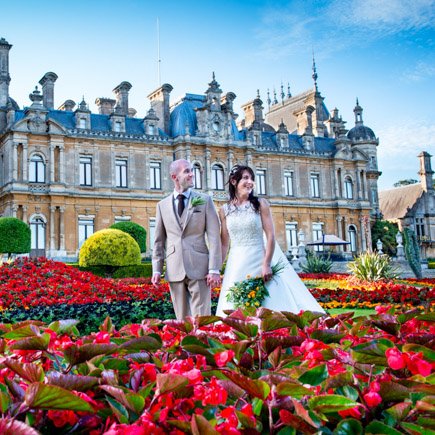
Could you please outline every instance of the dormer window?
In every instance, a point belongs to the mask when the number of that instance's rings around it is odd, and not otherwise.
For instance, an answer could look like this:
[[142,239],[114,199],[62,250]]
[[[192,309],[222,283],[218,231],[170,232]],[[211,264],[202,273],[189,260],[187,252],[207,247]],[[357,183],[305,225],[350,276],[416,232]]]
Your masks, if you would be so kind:
[[86,119],[84,118],[79,118],[79,128],[82,129],[86,129]]
[[114,125],[114,131],[117,132],[121,132],[121,123],[120,121],[116,121]]
[[147,131],[148,129],[148,135],[155,135],[155,130],[156,130],[154,125],[148,125]]

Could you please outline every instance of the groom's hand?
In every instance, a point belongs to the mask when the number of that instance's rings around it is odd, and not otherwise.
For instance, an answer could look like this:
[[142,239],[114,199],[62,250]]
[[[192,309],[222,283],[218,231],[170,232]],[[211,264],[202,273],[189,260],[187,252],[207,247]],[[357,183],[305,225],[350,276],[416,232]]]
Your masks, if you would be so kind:
[[154,273],[151,279],[151,283],[152,283],[154,287],[158,288],[160,284],[161,278],[161,274],[159,273]]
[[220,274],[216,273],[209,273],[206,277],[207,285],[212,288],[218,287],[221,283],[221,279]]

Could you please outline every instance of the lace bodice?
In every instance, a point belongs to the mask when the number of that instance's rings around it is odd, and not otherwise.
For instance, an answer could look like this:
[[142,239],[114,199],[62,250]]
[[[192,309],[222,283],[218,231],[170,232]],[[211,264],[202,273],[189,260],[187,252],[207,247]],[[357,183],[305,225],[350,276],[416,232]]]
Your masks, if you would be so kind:
[[250,203],[245,206],[239,207],[233,205],[225,204],[224,209],[228,231],[230,236],[231,246],[257,246],[260,248],[264,246],[263,237],[263,232],[261,218],[260,214],[255,212]]

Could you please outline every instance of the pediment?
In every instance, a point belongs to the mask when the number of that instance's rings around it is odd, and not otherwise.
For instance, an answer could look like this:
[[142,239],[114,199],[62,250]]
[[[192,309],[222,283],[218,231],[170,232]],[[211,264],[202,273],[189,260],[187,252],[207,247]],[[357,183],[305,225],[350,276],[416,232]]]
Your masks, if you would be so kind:
[[56,121],[52,119],[48,119],[47,121],[48,127],[48,133],[51,134],[67,135],[67,130],[60,124]]

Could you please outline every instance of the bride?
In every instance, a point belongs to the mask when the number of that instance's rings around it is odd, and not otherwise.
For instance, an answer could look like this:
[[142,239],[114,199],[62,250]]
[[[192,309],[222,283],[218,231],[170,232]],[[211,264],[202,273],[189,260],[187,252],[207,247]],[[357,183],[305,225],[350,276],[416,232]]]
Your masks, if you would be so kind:
[[[253,193],[255,176],[253,171],[250,167],[237,165],[231,171],[228,182],[230,199],[220,210],[222,251],[222,259],[225,260],[228,250],[229,252],[216,314],[220,316],[225,316],[224,310],[235,310],[234,306],[227,300],[228,289],[233,286],[235,282],[242,281],[248,277],[263,276],[269,295],[263,301],[262,306],[277,311],[289,311],[298,314],[301,310],[306,311],[324,312],[300,279],[275,241],[275,237],[272,217],[269,205],[265,199],[256,197]],[[279,264],[286,264],[279,274],[272,276],[272,265]],[[265,236],[265,242],[263,236],[263,231]]]

